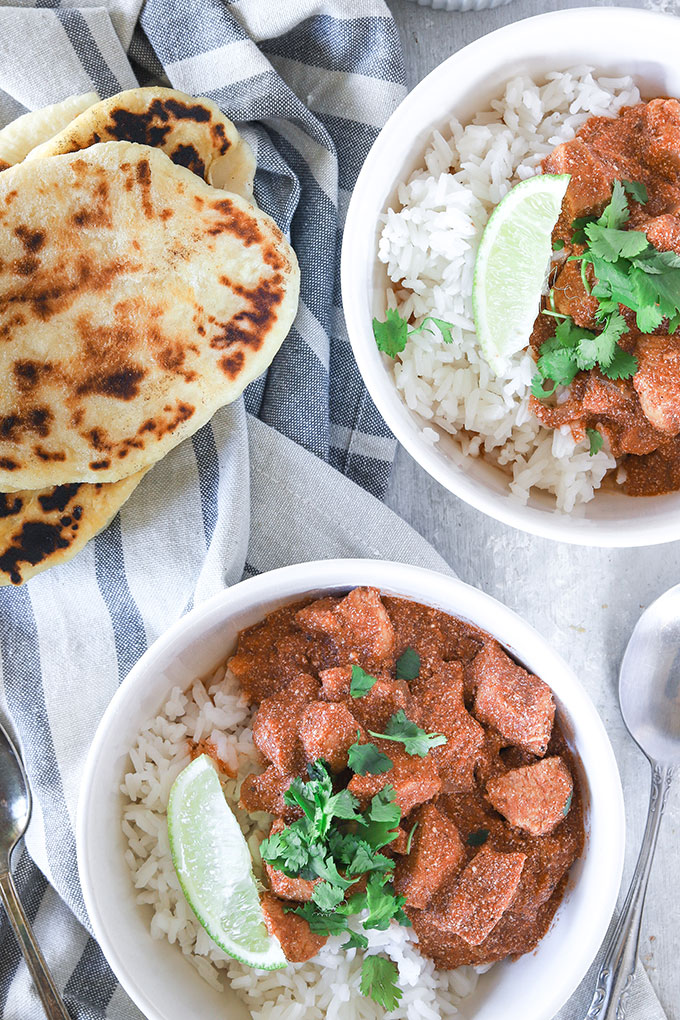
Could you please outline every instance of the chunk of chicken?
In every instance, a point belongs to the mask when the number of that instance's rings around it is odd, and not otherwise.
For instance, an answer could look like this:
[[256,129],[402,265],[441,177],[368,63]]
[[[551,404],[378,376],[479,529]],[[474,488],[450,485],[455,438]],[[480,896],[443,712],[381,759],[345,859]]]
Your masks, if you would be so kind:
[[568,812],[573,792],[573,781],[569,771],[560,757],[550,757],[531,765],[513,769],[488,781],[486,788],[487,795],[494,808],[507,819],[511,825],[524,830],[535,836],[542,836],[552,831],[564,818]]
[[298,730],[299,724],[308,705],[316,698],[319,688],[318,682],[310,675],[301,675],[294,680],[286,690],[270,698],[266,698],[262,701],[253,721],[253,741],[262,754],[273,763],[280,772],[299,772],[306,761]]
[[293,773],[287,774],[279,772],[274,765],[270,765],[262,774],[252,774],[246,777],[241,784],[239,806],[249,812],[266,812],[283,818],[287,821],[292,821],[301,816],[300,810],[285,803],[284,796],[295,776]]
[[[265,868],[269,883],[270,890],[277,896],[284,899],[301,902],[311,901],[314,887],[322,879],[308,880],[297,877],[290,877],[265,862]],[[270,836],[283,831],[287,827],[283,818],[279,818],[274,821],[270,830]]]
[[309,705],[303,712],[299,725],[299,736],[309,763],[322,758],[333,772],[339,772],[347,766],[349,748],[357,739],[358,726],[355,718],[343,704],[316,702]]
[[668,336],[644,335],[640,339],[636,348],[639,366],[633,380],[644,414],[654,427],[670,436],[674,436],[680,433],[680,336]]
[[570,174],[571,178],[563,201],[562,210],[556,230],[559,236],[569,239],[572,233],[571,224],[574,219],[591,214],[600,214],[611,198],[612,189],[610,175],[602,162],[580,138],[576,138],[571,141],[558,145],[549,156],[543,160],[543,172],[555,174]]
[[676,176],[680,168],[680,103],[675,99],[659,99],[648,102],[642,110],[641,121],[642,130],[640,136],[641,140],[644,144],[644,158],[649,166],[663,175]]
[[432,659],[429,667],[413,685],[415,700],[420,705],[422,725],[427,732],[445,734],[447,742],[431,751],[442,782],[442,792],[449,793],[474,789],[475,783],[474,769],[484,745],[485,735],[484,729],[470,714],[465,707],[463,692],[463,669],[460,663]]
[[439,923],[443,929],[456,935],[472,946],[481,944],[496,925],[515,897],[526,858],[524,853],[501,853],[485,846],[475,856],[463,871],[439,915]]
[[270,892],[265,892],[260,900],[268,933],[277,938],[288,961],[296,963],[305,961],[314,957],[326,942],[326,937],[312,933],[306,920],[298,915],[286,911],[283,902]]
[[341,657],[347,661],[357,663],[370,672],[374,669],[388,668],[393,665],[395,640],[394,629],[376,588],[356,588],[342,600],[322,599],[299,611],[296,615],[296,621],[304,632],[326,634],[334,643]]
[[414,834],[410,854],[398,860],[395,870],[394,885],[396,892],[406,898],[406,905],[418,908],[424,908],[437,890],[451,880],[465,863],[465,851],[456,826],[432,804],[426,804],[417,811],[415,823],[417,827]]
[[[586,292],[581,275],[580,262],[565,262],[556,279],[553,292],[556,310],[561,314],[571,316],[577,325],[590,329],[598,331],[602,328],[595,318],[595,314],[599,307],[598,299]],[[590,282],[594,283],[594,279],[589,267]]]
[[496,642],[489,642],[476,658],[472,665],[476,686],[474,713],[481,722],[494,726],[505,739],[538,756],[543,756],[546,752],[551,735],[555,712],[555,704],[549,687],[539,678],[527,672],[512,661]]
[[393,762],[393,767],[387,772],[380,775],[353,776],[348,785],[348,789],[365,805],[382,789],[390,783],[394,788],[395,799],[405,817],[416,806],[434,798],[441,791],[441,784],[435,764],[430,753],[424,758],[408,755],[404,749],[396,742],[373,739],[372,742]]

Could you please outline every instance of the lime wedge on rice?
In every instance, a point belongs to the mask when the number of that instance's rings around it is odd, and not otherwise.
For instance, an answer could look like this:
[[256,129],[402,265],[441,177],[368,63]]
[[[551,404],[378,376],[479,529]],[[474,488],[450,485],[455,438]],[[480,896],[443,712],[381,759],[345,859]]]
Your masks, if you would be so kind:
[[473,310],[478,339],[483,355],[494,370],[499,371],[510,356],[526,347],[537,315],[551,257],[551,237],[570,178],[569,174],[555,175],[546,174],[534,176],[516,185],[502,200],[493,212],[483,232],[476,259],[472,292]]
[[227,804],[216,772],[207,755],[201,755],[182,771],[172,786],[168,807],[168,830],[173,863],[185,896],[197,918],[213,941],[228,954],[248,966],[269,970],[282,968],[288,965],[279,942],[267,932],[253,872],[250,852],[238,822]]

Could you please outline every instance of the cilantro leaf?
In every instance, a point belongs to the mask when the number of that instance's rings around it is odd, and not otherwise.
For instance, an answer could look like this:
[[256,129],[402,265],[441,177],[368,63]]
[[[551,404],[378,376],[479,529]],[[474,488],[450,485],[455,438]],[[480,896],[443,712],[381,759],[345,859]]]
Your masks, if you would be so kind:
[[631,378],[637,370],[638,366],[638,362],[636,357],[617,346],[613,359],[608,366],[601,366],[601,370],[603,375],[612,380]]
[[404,911],[405,897],[396,895],[390,882],[388,874],[374,874],[370,876],[367,884],[365,896],[365,904],[368,914],[362,923],[362,927],[366,930],[387,930],[392,919],[396,920],[401,924],[408,927],[411,923]]
[[373,797],[370,805],[356,825],[357,836],[365,841],[373,848],[377,850],[392,842],[398,835],[396,829],[401,818],[401,809],[394,799],[394,788],[389,783]]
[[316,884],[312,891],[312,901],[321,911],[328,912],[333,911],[344,900],[344,891],[337,886],[333,885],[327,881]]
[[[579,370],[577,362],[575,349],[558,349],[541,354],[537,364],[541,379],[551,379],[555,385],[552,392],[557,385],[569,385]],[[552,395],[548,391],[545,395]]]
[[363,776],[384,774],[393,768],[393,761],[372,743],[361,744],[357,742],[349,747],[348,764],[349,768],[356,774]]
[[441,319],[431,316],[427,316],[418,327],[410,327],[407,320],[403,318],[396,309],[387,309],[385,321],[381,322],[375,317],[372,322],[373,332],[377,347],[382,352],[394,358],[404,350],[409,337],[416,335],[425,331],[436,332],[429,323],[433,323],[445,343],[452,343],[454,339],[452,334],[453,324]]
[[358,815],[358,799],[347,789],[343,789],[336,794],[329,802],[329,809],[332,813],[334,817],[347,820],[354,820]]
[[675,333],[680,325],[680,310],[678,313],[669,319],[668,325],[668,329],[669,335]]
[[487,840],[490,834],[489,830],[485,828],[481,828],[470,833],[468,836],[466,841],[468,846],[477,847],[482,846]]
[[447,737],[442,734],[429,734],[415,723],[407,718],[403,709],[399,709],[389,720],[384,734],[368,731],[372,736],[385,739],[401,742],[409,755],[424,758],[429,750],[447,743]]
[[415,327],[411,330],[409,335],[414,335],[428,329],[429,332],[434,332],[428,323],[434,323],[441,334],[442,338],[445,343],[452,343],[454,339],[452,333],[453,325],[447,321],[431,316],[427,316],[423,321],[420,326]]
[[402,318],[397,310],[387,308],[386,313],[386,318],[384,322],[380,322],[377,318],[372,319],[373,333],[378,349],[389,356],[394,358],[405,349],[408,336],[408,322]]
[[293,913],[305,919],[309,925],[311,932],[320,935],[338,935],[347,930],[347,920],[345,915],[338,911],[325,913],[320,910],[313,901],[308,901],[301,906],[284,908],[287,913]]
[[398,979],[398,968],[391,960],[383,956],[372,955],[364,958],[360,983],[360,989],[363,995],[371,998],[380,1005],[388,1012],[395,1009],[402,997],[402,993],[397,983]]
[[348,865],[347,872],[356,875],[372,872],[389,872],[393,870],[394,866],[394,861],[370,847],[365,841],[358,840],[354,856]]
[[637,182],[622,180],[621,183],[626,192],[632,196],[635,200],[641,204],[646,204],[648,200],[648,194],[646,186],[643,182]]
[[619,180],[613,181],[612,194],[610,201],[597,221],[599,225],[617,229],[627,222],[630,216],[625,189]]
[[362,934],[349,929],[347,933],[348,937],[346,942],[342,944],[341,949],[346,950],[358,948],[368,949],[368,938]]
[[556,252],[562,250],[565,246],[565,240],[559,238],[552,242],[552,250]]
[[648,249],[649,243],[644,233],[631,230],[624,230],[602,227],[596,223],[586,226],[585,233],[589,243],[589,248],[593,255],[612,263],[621,258],[631,259]]
[[599,430],[591,428],[586,428],[586,434],[589,439],[590,445],[590,456],[592,457],[602,449],[604,440]]
[[352,665],[351,676],[350,695],[356,699],[363,697],[369,692],[377,681],[377,679],[364,671],[359,665]]
[[408,646],[397,660],[396,665],[396,678],[408,681],[416,679],[420,673],[421,663],[420,656],[416,650]]

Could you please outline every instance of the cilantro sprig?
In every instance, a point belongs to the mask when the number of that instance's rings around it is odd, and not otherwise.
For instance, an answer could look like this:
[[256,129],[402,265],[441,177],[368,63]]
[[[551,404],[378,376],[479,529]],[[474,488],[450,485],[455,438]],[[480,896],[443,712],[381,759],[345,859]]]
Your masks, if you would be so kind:
[[372,743],[359,744],[360,733],[357,731],[357,742],[350,746],[348,754],[348,766],[354,773],[362,776],[383,774],[391,770],[393,766],[392,760]]
[[406,752],[410,755],[424,758],[429,750],[447,743],[447,737],[442,734],[429,734],[415,723],[407,718],[403,709],[399,709],[390,719],[386,727],[385,733],[370,731],[371,736],[403,743]]
[[[558,386],[569,386],[577,372],[597,367],[608,378],[613,380],[631,378],[639,367],[635,356],[622,349],[618,341],[629,328],[620,310],[621,305],[635,313],[637,327],[644,333],[653,332],[667,318],[671,333],[680,325],[680,257],[674,252],[659,252],[648,240],[644,231],[624,229],[630,217],[627,193],[642,205],[649,199],[644,183],[616,180],[613,184],[611,200],[600,216],[586,216],[573,221],[572,245],[584,245],[584,252],[569,256],[570,261],[580,261],[584,284],[588,291],[586,269],[590,264],[596,281],[590,293],[599,302],[595,318],[603,325],[599,333],[577,326],[570,316],[562,317],[553,336],[541,346],[537,366],[537,373],[532,382],[532,394],[539,399],[550,397]],[[591,435],[591,454],[595,453],[594,442]]]
[[396,665],[396,678],[411,681],[415,679],[419,676],[421,665],[420,657],[417,651],[409,646],[404,651],[397,660]]
[[362,968],[360,987],[362,994],[371,997],[388,1011],[395,1010],[403,994],[397,984],[398,976],[397,966],[388,957],[377,955],[371,955],[365,959]]
[[387,308],[384,322],[374,318],[372,323],[374,336],[378,349],[392,358],[403,352],[409,339],[425,330],[434,333],[433,324],[441,335],[442,339],[445,343],[453,343],[452,331],[453,325],[447,321],[431,316],[427,316],[418,327],[413,327],[399,314],[398,310]]
[[[387,930],[392,919],[407,927],[411,923],[404,910],[405,898],[396,894],[393,884],[394,861],[380,851],[397,837],[401,814],[392,785],[386,786],[375,795],[366,809],[361,812],[358,800],[346,788],[334,793],[332,778],[323,762],[318,761],[308,767],[309,780],[295,779],[284,796],[285,803],[300,808],[302,817],[265,839],[260,846],[261,857],[266,863],[290,877],[316,880],[309,902],[284,908],[306,920],[312,932],[321,935],[347,935],[343,949],[367,949],[369,940],[356,928],[359,924],[363,930]],[[388,959],[368,955],[362,964],[361,990],[387,1009],[393,1009],[401,996],[397,983],[398,972]],[[373,748],[371,752],[392,762],[372,745],[357,745],[353,749]],[[360,878],[365,878],[365,888],[360,892],[351,892]]]
[[353,665],[351,671],[351,675],[350,694],[352,698],[357,699],[363,697],[370,691],[377,681],[377,679],[364,671],[359,665]]

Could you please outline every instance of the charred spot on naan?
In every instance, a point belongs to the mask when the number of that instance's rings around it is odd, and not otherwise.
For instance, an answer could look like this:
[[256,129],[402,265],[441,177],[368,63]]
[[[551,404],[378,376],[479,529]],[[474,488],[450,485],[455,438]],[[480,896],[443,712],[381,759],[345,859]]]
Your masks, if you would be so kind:
[[[53,556],[58,551],[63,554],[75,541],[83,508],[77,498],[83,486],[79,483],[56,486],[41,492],[37,499],[32,493],[12,494],[0,494],[0,519],[19,516],[24,511],[20,524],[13,530],[9,521],[9,534],[4,526],[0,551],[0,581],[3,573],[14,586],[22,583],[26,567],[34,567]],[[27,500],[30,508],[25,510]]]
[[255,351],[259,350],[276,321],[278,309],[285,297],[285,284],[283,278],[279,273],[253,288],[247,288],[230,280],[225,276],[220,276],[220,282],[246,301],[246,307],[237,313],[226,323],[214,323],[217,331],[210,341],[210,347],[216,350],[229,350],[230,352],[219,360],[220,369],[230,378],[235,378],[243,368],[245,357],[242,349],[231,351],[231,348],[247,348]]
[[17,515],[21,510],[23,506],[23,500],[17,495],[13,493],[0,493],[0,519]]
[[28,433],[33,433],[43,438],[48,437],[53,416],[48,408],[33,407],[22,413],[16,413],[0,416],[0,437],[4,440],[13,441],[23,434]]
[[163,149],[175,164],[185,167],[202,179],[207,179],[207,169],[205,160],[196,144],[173,139],[173,131],[189,122],[208,128],[206,135],[217,155],[223,156],[232,145],[223,123],[213,120],[213,114],[205,105],[182,100],[174,97],[154,98],[144,109],[134,110],[128,108],[130,101],[127,93],[123,93],[120,104],[108,110],[108,121],[84,139],[75,136],[61,147],[62,152],[76,151],[102,142],[113,141],[127,141]]

